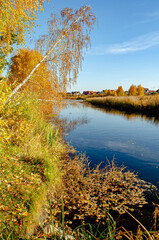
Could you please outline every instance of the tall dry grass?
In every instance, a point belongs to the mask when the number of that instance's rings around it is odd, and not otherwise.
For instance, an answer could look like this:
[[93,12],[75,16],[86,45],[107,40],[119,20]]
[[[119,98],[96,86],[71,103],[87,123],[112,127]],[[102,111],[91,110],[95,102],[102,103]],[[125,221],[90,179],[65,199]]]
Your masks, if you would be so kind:
[[94,105],[102,107],[112,109],[110,108],[115,109],[129,113],[133,113],[133,112],[150,115],[151,116],[159,116],[159,95],[150,96],[138,96],[110,97],[106,97],[90,98],[86,101]]

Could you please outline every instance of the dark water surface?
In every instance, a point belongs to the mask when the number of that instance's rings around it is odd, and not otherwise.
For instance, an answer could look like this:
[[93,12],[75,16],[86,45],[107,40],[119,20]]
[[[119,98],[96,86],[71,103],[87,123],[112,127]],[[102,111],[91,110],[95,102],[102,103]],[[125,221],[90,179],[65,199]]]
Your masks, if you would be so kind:
[[83,153],[84,152],[91,162],[92,167],[102,162],[106,164],[114,158],[117,165],[122,165],[122,164],[137,173],[141,179],[151,182],[159,187],[159,122],[153,119],[149,119],[138,115],[124,115],[119,112],[111,111],[108,112],[104,110],[94,107],[85,103],[68,101],[68,106],[61,111],[60,119],[65,120],[71,125],[67,135],[65,137],[67,142],[74,146],[76,150]]

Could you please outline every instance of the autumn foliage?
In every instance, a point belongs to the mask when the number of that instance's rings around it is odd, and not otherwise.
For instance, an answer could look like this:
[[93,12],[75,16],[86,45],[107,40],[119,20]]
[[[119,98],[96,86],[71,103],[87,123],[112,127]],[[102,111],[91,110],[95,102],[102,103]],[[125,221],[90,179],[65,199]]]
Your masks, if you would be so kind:
[[117,96],[117,92],[114,90],[112,90],[108,89],[109,90],[105,89],[107,90],[104,90],[104,96]]
[[137,95],[142,96],[144,95],[144,88],[140,85],[138,85],[137,88]]
[[[18,50],[11,59],[10,74],[9,79],[5,78],[0,82],[0,145],[1,159],[0,166],[3,172],[0,177],[0,199],[2,204],[0,206],[0,237],[9,239],[10,235],[13,239],[26,236],[29,231],[29,235],[34,231],[34,227],[39,224],[39,218],[43,217],[42,211],[48,197],[49,192],[54,193],[57,187],[59,188],[61,184],[61,155],[66,151],[66,147],[58,134],[58,130],[49,123],[41,112],[41,101],[43,104],[47,100],[51,100],[51,111],[60,105],[59,99],[68,84],[73,83],[76,78],[83,59],[84,50],[88,47],[90,41],[89,35],[95,21],[95,16],[91,13],[90,8],[86,6],[75,11],[71,9],[65,9],[59,14],[58,18],[54,14],[50,24],[49,35],[42,36],[39,40],[37,50],[24,49]],[[33,28],[36,17],[36,13],[40,7],[42,8],[44,1],[39,1],[35,0],[31,1],[1,1],[0,10],[1,17],[0,21],[1,33],[1,46],[2,52],[6,56],[10,51],[12,43],[12,32],[16,37],[17,44],[24,44],[25,32]],[[48,106],[44,106],[48,109]]]
[[37,45],[37,50],[42,53],[43,57],[40,62],[38,62],[29,74],[14,90],[9,96],[5,104],[8,103],[12,96],[16,94],[21,87],[28,81],[43,62],[47,61],[52,77],[56,85],[60,86],[60,91],[65,93],[67,86],[75,82],[77,78],[79,69],[81,66],[83,58],[84,50],[86,50],[90,42],[90,38],[89,36],[95,22],[95,16],[91,12],[90,7],[85,6],[75,11],[71,9],[65,8],[58,16],[54,15],[53,16],[52,20],[49,21],[49,34],[44,35],[39,38]]
[[116,89],[117,96],[124,96],[125,94],[125,93],[122,86],[119,86],[117,90]]
[[25,34],[28,30],[29,33],[33,28],[35,24],[35,20],[37,19],[37,15],[39,11],[39,10],[43,10],[43,7],[45,0],[33,0],[29,1],[23,0],[1,0],[0,3],[0,42],[2,47],[3,53],[9,53],[10,51],[11,46],[13,42],[13,34],[16,34],[17,43],[21,45],[25,42]]
[[[49,33],[40,37],[37,43],[36,50],[26,49],[19,49],[11,59],[10,74],[9,79],[3,79],[0,83],[0,146],[1,160],[0,165],[2,172],[0,176],[0,198],[1,202],[0,209],[0,236],[3,239],[11,239],[30,238],[35,231],[36,227],[40,229],[39,222],[43,225],[52,220],[47,212],[48,206],[48,199],[52,207],[51,212],[58,222],[62,198],[65,205],[65,215],[70,216],[72,220],[85,221],[87,217],[93,218],[98,221],[105,218],[105,210],[111,209],[122,213],[127,209],[132,209],[134,205],[145,204],[144,190],[151,189],[149,185],[145,185],[139,180],[135,174],[113,165],[101,170],[98,167],[92,170],[84,164],[82,159],[72,153],[69,148],[63,142],[56,127],[47,122],[45,117],[41,112],[41,101],[52,100],[51,107],[51,111],[60,105],[60,99],[67,86],[75,82],[83,60],[84,52],[88,48],[90,41],[89,36],[95,22],[95,17],[91,12],[90,7],[85,6],[75,11],[67,8],[61,11],[59,15],[53,15],[49,23]],[[23,0],[0,0],[0,16],[1,48],[3,53],[7,55],[10,52],[13,39],[13,34],[15,34],[17,43],[22,45],[25,41],[25,33],[33,29],[35,19],[38,11],[43,9],[44,0],[33,0],[29,1]],[[122,94],[122,89],[120,86],[117,93]],[[109,94],[117,94],[115,90]]]
[[[39,51],[26,49],[21,49],[16,55],[11,58],[12,64],[11,62],[10,70],[11,70],[10,74],[9,83],[13,89],[19,84],[28,76],[31,71],[42,58],[43,57]],[[41,65],[41,67],[36,70],[29,80],[27,84],[23,86],[22,90],[26,89],[29,93],[30,92],[38,94],[41,99],[46,99],[48,100],[52,98],[53,94],[53,87],[54,87],[50,72],[48,68],[47,63],[43,62]]]
[[[137,96],[135,95],[143,96],[144,94],[144,89],[141,85],[135,86],[137,85],[131,85],[128,91],[128,95],[131,96]],[[111,89],[107,90],[108,89],[104,90],[104,91],[103,95],[106,96],[126,96],[127,94],[123,89],[122,85],[121,87],[120,85],[117,90],[109,90]]]
[[137,95],[137,87],[135,85],[131,85],[129,89],[129,96],[133,96]]
[[129,92],[129,96],[134,96],[139,95],[140,96],[144,95],[144,89],[141,85],[135,86],[137,85],[131,85],[128,92]]
[[37,42],[36,47],[45,57],[47,54],[47,61],[49,65],[53,75],[60,85],[62,92],[66,91],[66,87],[71,85],[75,83],[77,79],[79,70],[82,66],[82,62],[84,59],[84,52],[88,49],[90,42],[90,33],[93,28],[96,19],[95,15],[91,11],[91,7],[85,6],[74,11],[72,8],[66,8],[62,10],[59,14],[54,14],[48,22],[48,34],[42,35]]

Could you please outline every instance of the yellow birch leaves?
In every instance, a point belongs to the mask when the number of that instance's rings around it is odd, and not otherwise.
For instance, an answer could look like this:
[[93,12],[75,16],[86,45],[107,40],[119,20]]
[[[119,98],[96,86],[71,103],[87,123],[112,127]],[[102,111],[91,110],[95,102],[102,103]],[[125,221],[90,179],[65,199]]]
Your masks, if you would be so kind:
[[5,54],[6,53],[10,52],[10,50],[12,42],[12,34],[16,34],[17,43],[21,45],[25,42],[25,35],[26,31],[30,32],[33,29],[39,10],[43,10],[43,5],[45,1],[46,0],[0,0],[0,45]]

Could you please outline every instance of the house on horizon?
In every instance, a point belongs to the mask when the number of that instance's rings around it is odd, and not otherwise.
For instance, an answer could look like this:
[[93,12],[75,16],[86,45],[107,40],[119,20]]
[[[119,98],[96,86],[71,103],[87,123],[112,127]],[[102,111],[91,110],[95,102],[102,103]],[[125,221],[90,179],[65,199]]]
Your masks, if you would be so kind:
[[152,95],[157,93],[157,91],[153,90],[149,90],[149,94]]
[[93,91],[83,91],[83,95],[90,95],[94,93]]
[[145,94],[149,94],[149,89],[148,88],[144,88],[144,92]]
[[159,93],[159,89],[157,90],[149,90],[148,88],[144,88],[144,93],[146,94],[153,95]]
[[75,91],[70,93],[73,95],[80,95],[82,94],[78,91]]

